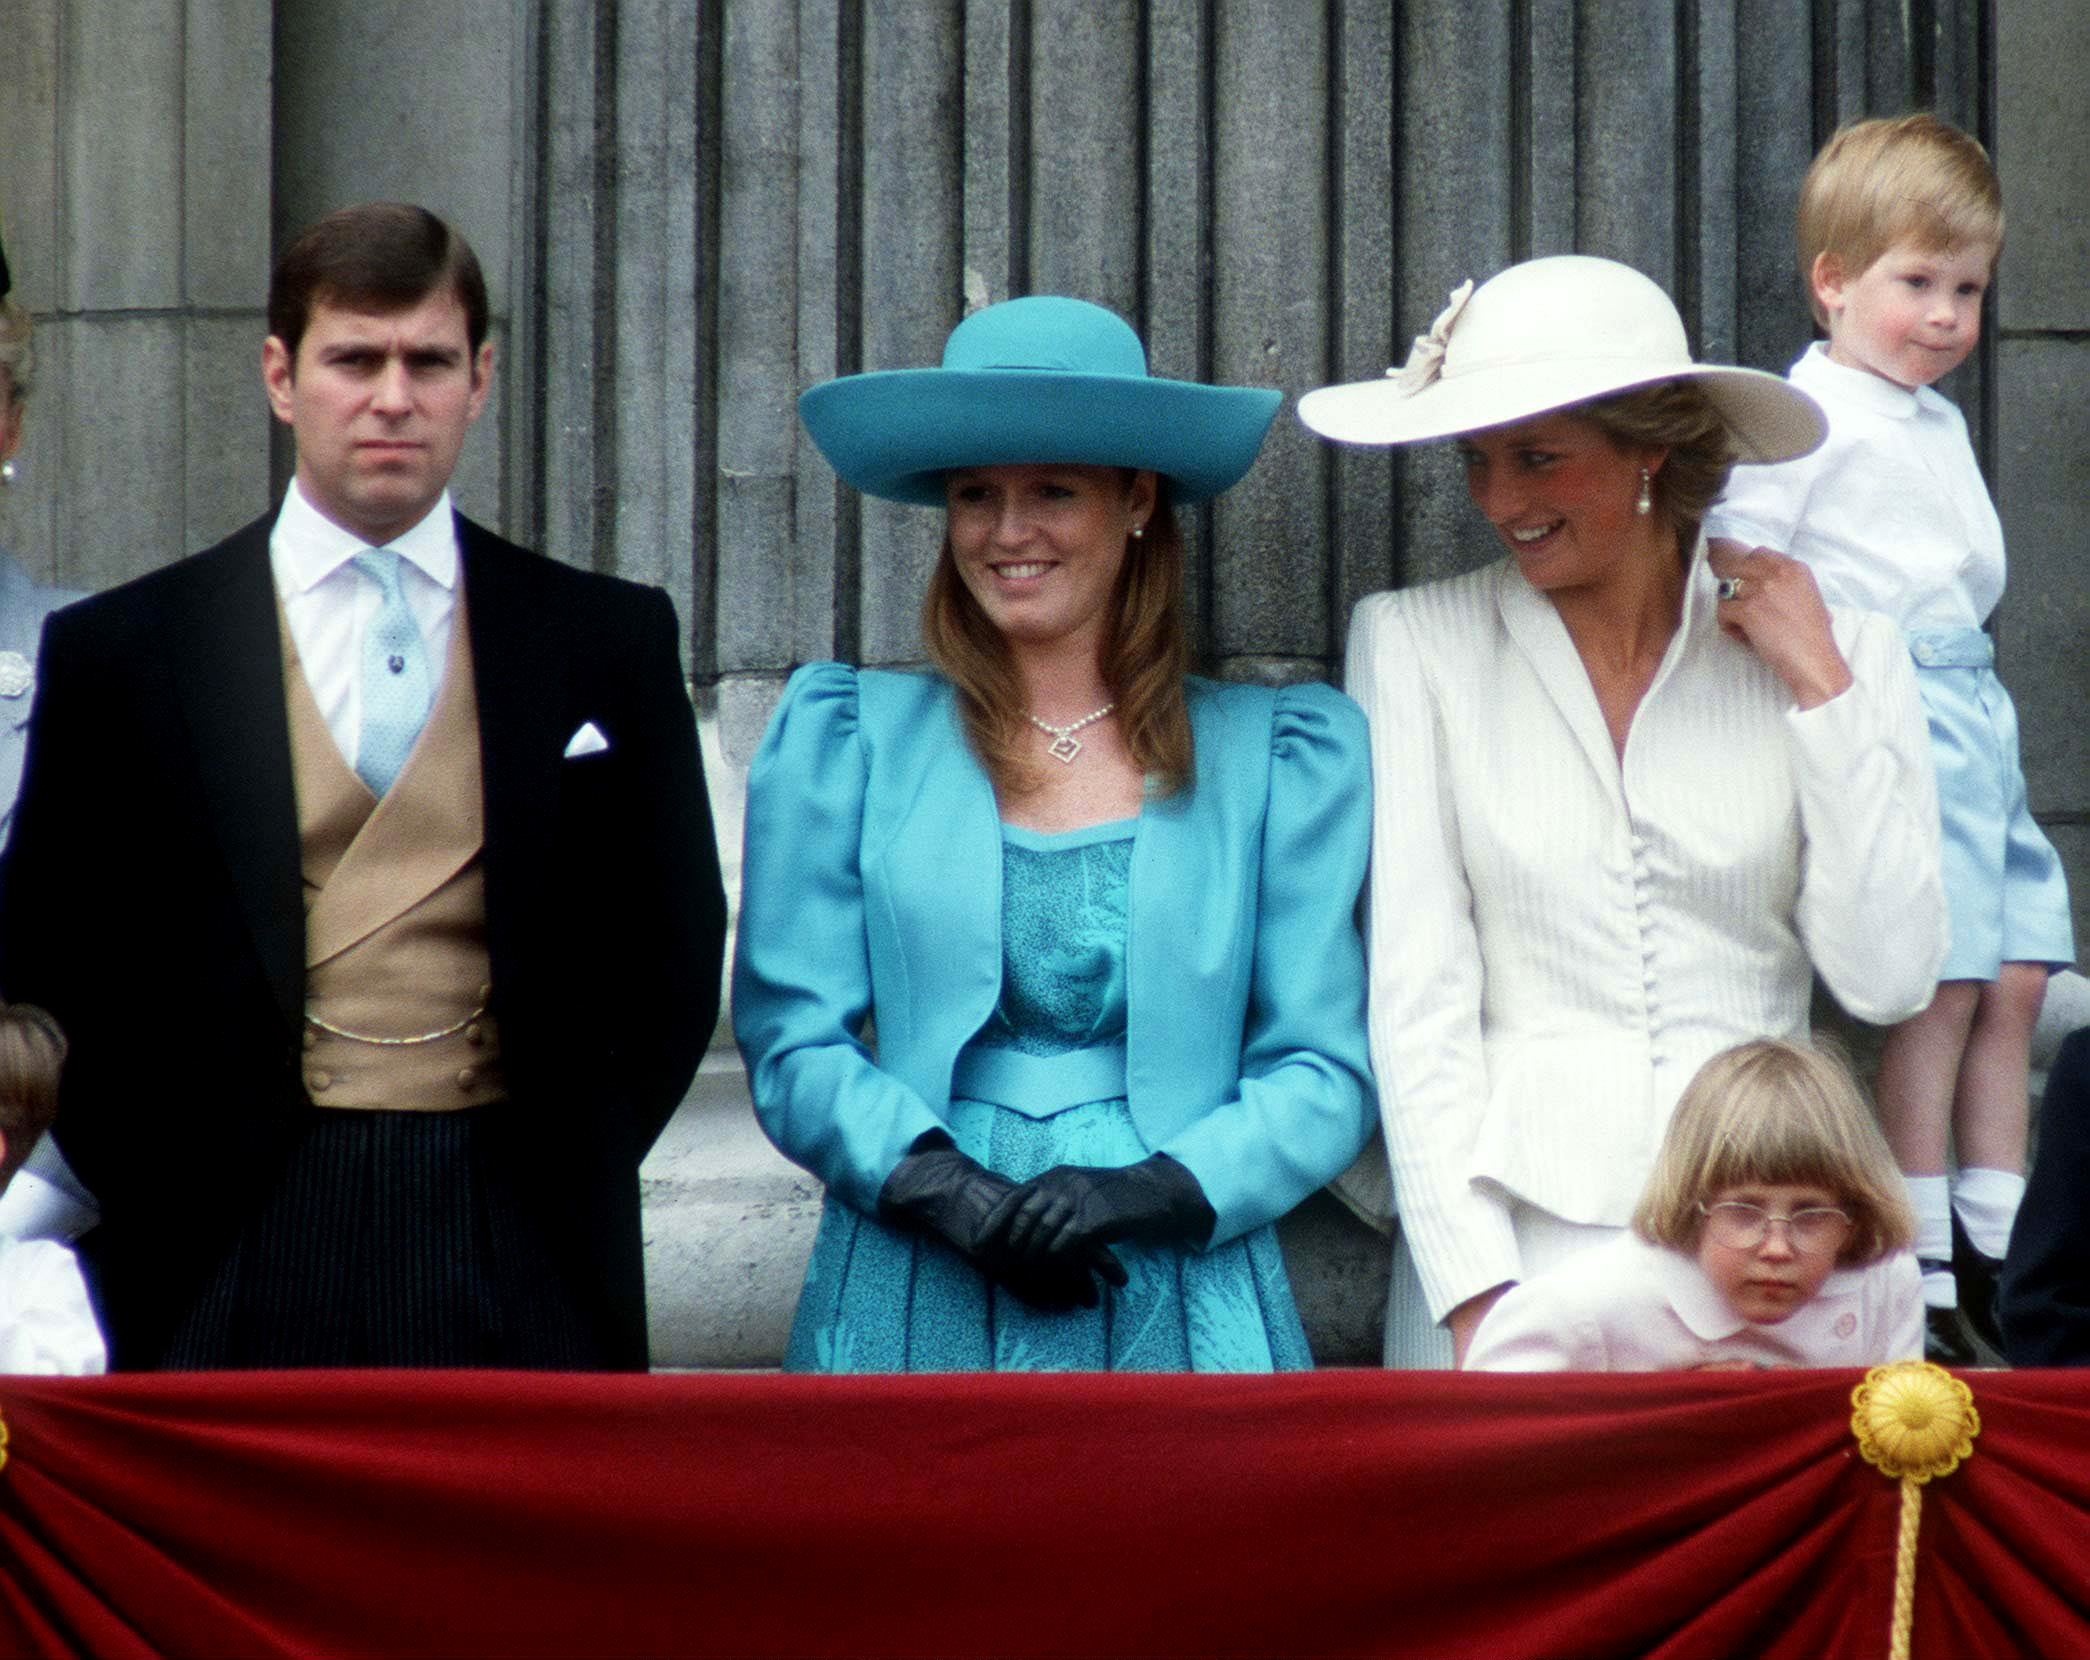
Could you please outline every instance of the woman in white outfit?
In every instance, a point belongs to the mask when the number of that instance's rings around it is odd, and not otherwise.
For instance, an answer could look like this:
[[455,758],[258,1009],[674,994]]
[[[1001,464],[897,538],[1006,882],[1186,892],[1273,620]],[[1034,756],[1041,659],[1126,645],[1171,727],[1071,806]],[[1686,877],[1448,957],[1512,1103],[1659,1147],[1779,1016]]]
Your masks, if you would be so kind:
[[[1472,498],[1508,555],[1468,575],[1364,599],[1352,620],[1347,685],[1370,719],[1376,806],[1370,901],[1370,1030],[1400,1228],[1388,1322],[1388,1364],[1454,1365],[1495,1298],[1531,1273],[1614,1235],[1628,1222],[1679,1092],[1709,1055],[1747,1038],[1804,1033],[1815,972],[1857,1018],[1893,1022],[1927,1003],[1945,944],[1934,783],[1907,653],[1884,618],[1829,612],[1803,565],[1771,555],[1707,556],[1699,524],[1734,463],[1786,460],[1819,444],[1824,424],[1813,401],[1774,375],[1692,362],[1678,314],[1660,287],[1623,265],[1582,255],[1531,260],[1459,291],[1397,375],[1308,394],[1300,417],[1326,438],[1367,445],[1456,438]],[[1388,1208],[1384,1171],[1369,1152],[1344,1185],[1353,1202]]]

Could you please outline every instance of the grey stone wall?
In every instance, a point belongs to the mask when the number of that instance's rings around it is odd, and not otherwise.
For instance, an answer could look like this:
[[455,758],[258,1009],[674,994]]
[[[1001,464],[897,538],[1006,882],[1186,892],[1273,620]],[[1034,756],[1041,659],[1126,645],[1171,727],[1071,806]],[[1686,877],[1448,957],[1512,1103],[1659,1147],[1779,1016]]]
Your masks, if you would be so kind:
[[[7,0],[0,68],[0,194],[21,296],[38,315],[44,367],[18,486],[0,505],[0,536],[43,575],[96,588],[168,561],[265,510],[287,467],[257,386],[261,299],[272,248],[326,207],[384,193],[423,199],[466,227],[495,289],[500,388],[457,479],[465,509],[570,561],[663,583],[684,617],[730,865],[738,847],[737,778],[789,668],[828,654],[883,664],[915,656],[914,608],[938,533],[933,514],[850,497],[797,432],[793,403],[804,386],[842,371],[930,362],[965,309],[1023,291],[1069,291],[1115,306],[1141,327],[1158,373],[1304,389],[1392,364],[1456,282],[1531,254],[1579,249],[1631,260],[1672,289],[1702,353],[1781,370],[1809,335],[1791,266],[1789,214],[1808,157],[1839,119],[1926,104],[1990,138],[2004,173],[2012,221],[1990,340],[1954,381],[1995,477],[2015,567],[1997,636],[2019,702],[2032,797],[2075,871],[2079,914],[2090,923],[2090,658],[2075,523],[2090,468],[2090,323],[2080,182],[2090,174],[2090,117],[2072,77],[2090,49],[2081,0],[1092,0]],[[1221,673],[1278,680],[1328,672],[1359,593],[1462,569],[1492,555],[1445,457],[1336,453],[1283,415],[1255,475],[1192,524],[1191,596],[1201,646]],[[675,1363],[760,1364],[777,1353],[816,1196],[748,1130],[743,1084],[722,1050],[648,1173],[659,1351]],[[1317,1341],[1332,1356],[1370,1352],[1375,1247],[1318,1208],[1288,1230]]]
[[2029,795],[2069,868],[2080,962],[2090,938],[2090,722],[2090,578],[2084,512],[2090,494],[2090,227],[2085,198],[2090,178],[2090,131],[2078,69],[2090,60],[2090,6],[2065,0],[2010,0],[1997,9],[1994,149],[2007,194],[2007,242],[1998,285],[1995,367],[1988,415],[1996,438],[1992,476],[2011,556],[2010,586],[1996,627],[1999,669],[2017,700]]
[[258,378],[261,307],[269,261],[271,10],[267,0],[100,0],[92,6],[60,0],[8,0],[0,34],[0,196],[18,299],[36,314],[39,370],[16,487],[0,503],[0,537],[42,578],[95,589],[171,560],[240,524],[267,500],[268,429]]

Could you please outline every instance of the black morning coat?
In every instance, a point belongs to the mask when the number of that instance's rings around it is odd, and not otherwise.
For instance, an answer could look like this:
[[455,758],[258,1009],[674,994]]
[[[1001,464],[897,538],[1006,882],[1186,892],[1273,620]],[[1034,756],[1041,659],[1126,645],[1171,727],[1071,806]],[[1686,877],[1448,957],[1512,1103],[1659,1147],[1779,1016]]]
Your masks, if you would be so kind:
[[[150,1365],[270,1186],[311,1106],[302,1081],[303,919],[299,837],[269,546],[271,515],[200,554],[55,614],[46,631],[24,783],[0,889],[0,973],[7,997],[48,1007],[72,1039],[55,1138],[104,1213],[82,1242],[116,1366]],[[689,1086],[717,1015],[726,908],[672,603],[660,590],[568,567],[510,544],[460,516],[457,525],[481,726],[487,948],[510,1097],[506,1175],[593,1326],[603,1364],[640,1369],[648,1360],[637,1166]],[[567,744],[591,720],[610,747],[568,760]]]

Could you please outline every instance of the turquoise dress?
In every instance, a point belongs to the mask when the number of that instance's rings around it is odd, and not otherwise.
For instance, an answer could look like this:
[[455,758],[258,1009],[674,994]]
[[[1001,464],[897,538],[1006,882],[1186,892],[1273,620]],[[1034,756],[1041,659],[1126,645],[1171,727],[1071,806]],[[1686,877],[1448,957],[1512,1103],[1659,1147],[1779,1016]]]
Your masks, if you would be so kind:
[[[1370,765],[1362,711],[1332,688],[1185,683],[1196,752],[1192,786],[1146,799],[1136,820],[1046,839],[1008,829],[941,676],[811,664],[794,674],[749,771],[732,1015],[760,1125],[779,1149],[825,1184],[828,1200],[787,1364],[851,1370],[1017,1367],[1290,1368],[1307,1360],[1270,1225],[1352,1162],[1376,1118],[1364,1030],[1365,968],[1355,915],[1370,838]],[[877,1222],[882,1188],[908,1150],[936,1131],[1013,1180],[1064,1162],[1117,1166],[1165,1153],[1195,1177],[1215,1218],[1208,1236],[1181,1250],[1118,1250],[1135,1282],[1094,1313],[1039,1313],[998,1292],[940,1242]]]
[[[1266,1224],[1209,1251],[1121,1244],[1114,1248],[1129,1277],[1125,1288],[1104,1287],[1097,1309],[1040,1311],[992,1284],[944,1243],[926,1234],[891,1228],[832,1196],[827,1200],[786,1358],[787,1370],[851,1372],[994,1370],[1258,1371],[1304,1369],[1311,1361],[1273,1227]],[[947,1125],[958,1147],[990,1169],[1019,1182],[1060,1163],[1123,1167],[1149,1155],[1125,1098],[1127,901],[1136,819],[1054,835],[1003,826],[1003,991],[993,1016],[957,1059]]]

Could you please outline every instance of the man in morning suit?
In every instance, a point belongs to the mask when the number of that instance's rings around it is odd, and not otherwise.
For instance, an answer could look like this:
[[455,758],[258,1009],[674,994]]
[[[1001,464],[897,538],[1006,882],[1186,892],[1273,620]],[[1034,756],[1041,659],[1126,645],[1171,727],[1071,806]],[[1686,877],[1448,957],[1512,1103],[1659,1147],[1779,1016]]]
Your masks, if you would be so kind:
[[566,567],[511,545],[453,511],[446,486],[493,374],[485,288],[475,257],[456,230],[419,207],[370,203],[320,220],[283,255],[271,284],[262,376],[273,413],[293,430],[297,472],[280,510],[198,555],[71,608],[51,621],[0,915],[6,993],[53,1011],[72,1038],[55,1139],[101,1212],[82,1242],[116,1367],[383,1366],[642,1367],[648,1362],[637,1167],[690,1082],[717,1015],[724,918],[722,886],[671,604],[661,591]]

